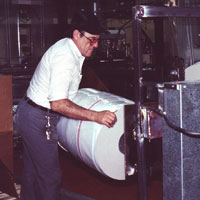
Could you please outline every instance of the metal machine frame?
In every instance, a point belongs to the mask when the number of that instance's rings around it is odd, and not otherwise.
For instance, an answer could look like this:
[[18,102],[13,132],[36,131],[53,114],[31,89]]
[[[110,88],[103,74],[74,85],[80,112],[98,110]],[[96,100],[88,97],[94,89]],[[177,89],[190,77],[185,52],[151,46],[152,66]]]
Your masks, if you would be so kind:
[[144,85],[143,81],[142,66],[143,68],[142,59],[142,37],[141,39],[142,32],[142,28],[141,26],[142,20],[149,18],[157,18],[161,17],[165,18],[170,17],[200,17],[200,8],[191,8],[169,7],[161,7],[141,6],[139,5],[132,8],[132,15],[133,25],[132,23],[133,31],[133,49],[135,61],[135,100],[136,106],[137,126],[135,130],[136,131],[137,151],[137,160],[138,176],[139,196],[139,200],[147,200],[147,185],[146,166],[145,151],[145,147],[144,143],[145,135],[149,135],[147,133],[143,133],[141,126],[142,126],[141,121],[141,110],[143,106],[142,89]]

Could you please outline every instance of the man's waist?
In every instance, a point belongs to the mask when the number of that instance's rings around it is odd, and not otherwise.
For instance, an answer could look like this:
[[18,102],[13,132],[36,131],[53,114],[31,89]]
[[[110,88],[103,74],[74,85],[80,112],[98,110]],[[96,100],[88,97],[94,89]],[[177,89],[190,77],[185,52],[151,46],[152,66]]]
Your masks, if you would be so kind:
[[24,96],[24,100],[30,105],[43,111],[49,113],[58,113],[50,109],[43,106],[37,104],[28,97],[26,96]]

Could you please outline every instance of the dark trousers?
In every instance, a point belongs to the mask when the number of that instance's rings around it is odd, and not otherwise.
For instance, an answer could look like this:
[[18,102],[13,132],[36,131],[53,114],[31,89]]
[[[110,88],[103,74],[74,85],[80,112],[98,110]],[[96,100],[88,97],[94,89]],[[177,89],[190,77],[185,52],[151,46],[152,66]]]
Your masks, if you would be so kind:
[[[16,118],[16,125],[17,131],[22,137],[23,144],[24,148],[24,169],[22,177],[21,196],[21,200],[58,200],[61,180],[61,176],[59,162],[58,151],[58,147],[57,143],[58,137],[56,131],[56,125],[59,119],[59,115],[54,113],[48,113],[44,111],[34,107],[30,105],[23,99],[19,104],[17,111]],[[47,122],[47,114],[50,118],[50,132],[51,130],[50,140],[47,140],[46,134],[45,134]]]

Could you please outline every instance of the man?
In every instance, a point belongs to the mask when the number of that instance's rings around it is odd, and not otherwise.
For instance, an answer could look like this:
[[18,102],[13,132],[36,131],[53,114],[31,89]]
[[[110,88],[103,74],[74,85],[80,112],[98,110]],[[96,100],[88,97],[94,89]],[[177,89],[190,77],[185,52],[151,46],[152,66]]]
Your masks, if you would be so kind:
[[89,13],[81,13],[72,20],[72,29],[67,38],[61,39],[49,48],[43,56],[35,71],[31,81],[26,95],[19,104],[16,117],[17,131],[21,134],[24,147],[24,170],[22,179],[21,200],[55,200],[59,199],[59,190],[61,178],[58,155],[58,148],[57,143],[58,137],[56,131],[56,127],[60,114],[64,115],[70,118],[93,121],[111,127],[116,123],[116,116],[113,112],[107,111],[98,112],[85,109],[73,103],[72,100],[76,94],[81,80],[81,70],[85,57],[90,57],[94,49],[98,47],[98,41],[101,30],[96,16]]

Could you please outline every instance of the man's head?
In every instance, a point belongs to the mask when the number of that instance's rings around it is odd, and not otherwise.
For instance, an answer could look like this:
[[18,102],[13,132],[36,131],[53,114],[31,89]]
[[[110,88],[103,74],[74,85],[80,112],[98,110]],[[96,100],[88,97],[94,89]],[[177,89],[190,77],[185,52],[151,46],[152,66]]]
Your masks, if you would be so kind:
[[81,13],[76,13],[76,14],[72,20],[71,24],[72,28],[72,38],[74,42],[80,51],[82,55],[86,57],[90,57],[92,55],[93,49],[98,47],[98,42],[101,32],[102,34],[102,29],[99,22],[97,18],[94,14],[87,12],[79,12]]

